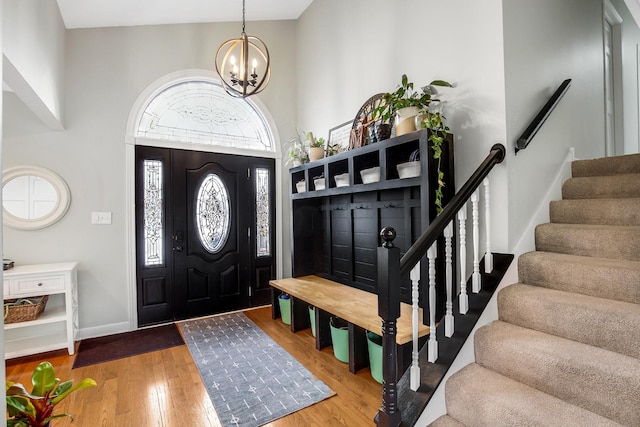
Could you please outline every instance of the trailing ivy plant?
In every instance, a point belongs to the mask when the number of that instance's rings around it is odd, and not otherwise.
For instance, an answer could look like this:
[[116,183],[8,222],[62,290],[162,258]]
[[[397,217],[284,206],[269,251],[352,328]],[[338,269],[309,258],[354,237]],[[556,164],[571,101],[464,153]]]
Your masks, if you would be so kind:
[[443,209],[442,201],[443,197],[443,189],[445,185],[444,178],[444,174],[441,170],[442,146],[448,134],[449,129],[444,122],[445,118],[438,112],[426,113],[426,115],[421,122],[421,128],[426,128],[431,130],[429,138],[433,152],[433,158],[438,161],[437,172],[437,187],[435,191],[435,202],[437,213],[439,216]]

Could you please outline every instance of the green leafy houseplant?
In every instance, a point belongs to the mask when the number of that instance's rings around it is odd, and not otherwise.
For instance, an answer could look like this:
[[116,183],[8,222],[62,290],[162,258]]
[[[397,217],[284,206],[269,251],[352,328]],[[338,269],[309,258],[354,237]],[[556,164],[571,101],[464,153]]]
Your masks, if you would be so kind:
[[324,148],[325,143],[325,139],[322,137],[318,138],[314,138],[311,133],[308,135],[311,135],[310,142],[310,147],[315,148]]
[[30,394],[21,383],[6,382],[6,403],[8,415],[7,427],[44,427],[49,426],[51,420],[63,417],[72,417],[68,414],[53,414],[56,405],[73,392],[79,390],[97,385],[93,379],[85,378],[74,386],[72,380],[61,382],[55,375],[54,369],[50,362],[45,361],[40,363],[35,369],[32,375],[33,388]]
[[441,169],[442,145],[448,134],[449,129],[444,122],[445,118],[439,111],[426,114],[420,123],[421,127],[429,129],[432,131],[429,136],[429,140],[434,153],[433,154],[433,158],[438,160],[437,173],[437,187],[435,193],[435,203],[438,215],[442,212],[443,208],[442,202],[443,194],[443,189],[445,185],[444,180],[444,174]]
[[373,111],[372,116],[374,120],[379,120],[383,123],[391,123],[391,120],[400,109],[408,107],[417,107],[422,112],[427,113],[431,103],[440,100],[432,98],[431,86],[452,87],[451,84],[443,80],[434,80],[427,86],[423,87],[418,91],[414,90],[414,83],[410,82],[406,74],[402,74],[401,82],[394,92],[389,92],[384,94],[379,104]]

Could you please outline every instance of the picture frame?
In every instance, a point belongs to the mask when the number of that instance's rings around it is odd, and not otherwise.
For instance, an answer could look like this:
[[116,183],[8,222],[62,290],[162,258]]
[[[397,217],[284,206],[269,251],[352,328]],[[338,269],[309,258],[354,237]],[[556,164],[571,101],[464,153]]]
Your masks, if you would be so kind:
[[349,148],[349,143],[352,127],[353,121],[348,121],[335,127],[330,129],[329,132],[327,142],[325,149],[330,145],[337,145],[340,152],[348,151],[350,147]]

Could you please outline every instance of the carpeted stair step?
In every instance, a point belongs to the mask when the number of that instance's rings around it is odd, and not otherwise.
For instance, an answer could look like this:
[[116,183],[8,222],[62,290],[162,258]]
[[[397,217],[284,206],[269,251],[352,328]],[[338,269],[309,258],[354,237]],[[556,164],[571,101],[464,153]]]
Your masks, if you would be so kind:
[[429,423],[429,427],[467,427],[462,423],[453,418],[448,415],[443,415],[430,424]]
[[549,223],[536,226],[535,234],[536,249],[540,251],[553,252],[575,255],[631,260],[640,260],[640,226],[583,225],[579,224],[557,224]]
[[522,283],[598,297],[633,303],[640,304],[640,261],[633,261],[571,255],[550,252],[534,251],[520,256],[518,260],[519,281]]
[[487,427],[536,426],[554,427],[579,426],[597,426],[602,427],[619,426],[619,424],[583,408],[570,404],[550,395],[508,378],[474,363],[472,363],[447,379],[445,396],[448,415],[465,425]]
[[640,226],[640,198],[622,198],[618,199],[582,199],[551,201],[549,210],[550,216],[550,222],[555,223],[589,224],[600,225],[627,225]]
[[523,284],[514,284],[501,290],[498,295],[499,319],[505,322],[616,352],[621,354],[640,359],[640,305],[572,293]]
[[619,174],[640,173],[640,154],[631,154],[629,155],[583,160],[579,160],[572,162],[572,177],[599,176],[603,176]]
[[640,197],[640,173],[619,175],[570,178],[562,184],[562,195],[563,199],[592,199],[629,198],[636,198]]
[[[587,410],[625,425],[640,426],[640,412],[637,407],[640,400],[640,360],[613,352],[507,323],[500,321],[495,321],[477,330],[474,338],[476,363],[488,369]],[[593,333],[599,333],[598,323],[584,325],[585,328],[591,328]],[[451,416],[466,424],[466,420],[453,411],[449,410]],[[480,387],[486,387],[486,382],[479,382]],[[456,400],[447,398],[447,406],[450,400]],[[586,423],[585,425],[599,425]]]

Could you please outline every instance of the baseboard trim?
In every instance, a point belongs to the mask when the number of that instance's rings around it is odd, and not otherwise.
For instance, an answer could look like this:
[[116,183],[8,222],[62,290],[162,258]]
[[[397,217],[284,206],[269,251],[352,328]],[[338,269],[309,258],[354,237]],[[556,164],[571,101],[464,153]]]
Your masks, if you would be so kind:
[[110,335],[130,331],[130,324],[127,320],[127,322],[113,323],[114,324],[103,325],[95,327],[79,329],[77,334],[76,339],[85,339],[98,337]]

